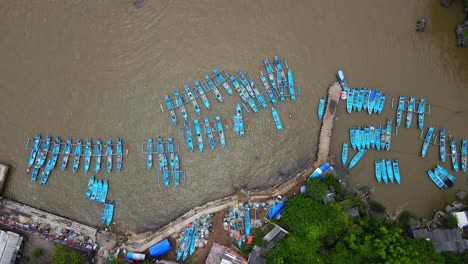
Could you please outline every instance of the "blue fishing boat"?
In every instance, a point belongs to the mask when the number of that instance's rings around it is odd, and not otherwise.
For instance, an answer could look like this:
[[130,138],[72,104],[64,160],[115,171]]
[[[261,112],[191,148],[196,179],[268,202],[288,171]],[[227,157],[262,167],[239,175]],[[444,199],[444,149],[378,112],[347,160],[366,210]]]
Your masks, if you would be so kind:
[[243,102],[247,102],[250,97],[250,96],[244,86],[239,83],[232,74],[228,74],[229,79],[232,84],[233,84],[234,88],[238,93]]
[[203,141],[202,136],[201,127],[199,123],[198,119],[194,119],[194,127],[196,136],[199,149],[200,152],[203,152]]
[[387,151],[389,151],[391,146],[392,126],[392,119],[388,119],[387,123],[386,132],[386,140],[385,147]]
[[96,180],[95,179],[91,188],[91,194],[90,199],[91,201],[95,201],[97,196],[98,186],[98,181]]
[[163,168],[163,161],[164,147],[163,140],[161,136],[159,136],[157,140],[157,144],[158,162],[158,167],[161,172]]
[[457,173],[459,169],[458,162],[458,155],[457,150],[456,143],[455,139],[452,139],[451,144],[451,157],[453,169],[454,169]]
[[188,232],[187,230],[185,231],[189,233],[188,234],[185,243],[186,247],[185,245],[184,251],[182,257],[182,261],[185,261],[188,256],[190,251],[190,247],[193,236],[194,231],[194,227],[193,225],[188,228]]
[[391,160],[385,160],[387,172],[387,176],[390,182],[393,183],[394,183],[393,167],[392,164]]
[[188,101],[190,101],[196,113],[199,115],[201,114],[201,111],[197,101],[196,100],[191,89],[188,85],[185,85],[184,88],[186,96]]
[[238,136],[240,135],[239,123],[238,121],[237,114],[234,114],[233,117],[233,126],[235,134]]
[[114,204],[111,202],[109,202],[108,205],[108,209],[106,221],[106,226],[109,226],[111,223],[113,219],[114,208]]
[[386,163],[384,159],[383,158],[380,162],[380,166],[382,179],[386,185],[389,181],[389,179],[387,175]]
[[381,131],[380,139],[381,143],[382,150],[385,150],[386,148],[387,131],[386,128],[382,128]]
[[112,157],[113,153],[112,144],[111,140],[107,140],[106,143],[106,164],[108,173],[110,173],[110,172],[112,168]]
[[436,175],[435,173],[430,170],[427,172],[430,179],[441,189],[446,189],[447,187]]
[[427,150],[429,146],[434,131],[434,127],[429,127],[429,128],[426,135],[422,148],[422,157],[425,157],[427,152]]
[[365,146],[365,131],[360,127],[358,128],[357,129],[357,146],[358,150],[363,149]]
[[371,90],[369,95],[368,102],[368,107],[367,109],[369,114],[372,114],[375,104],[376,100],[375,102],[376,96],[376,92],[375,90]]
[[163,174],[164,186],[167,187],[169,186],[169,169],[166,155],[163,152]]
[[39,150],[40,142],[40,135],[38,134],[36,134],[34,138],[34,140],[30,155],[28,161],[28,168],[32,166],[33,165],[36,158],[37,154]]
[[350,162],[349,167],[349,169],[353,168],[361,159],[364,155],[366,152],[366,150],[364,149],[362,149],[358,151],[355,155]]
[[93,186],[95,181],[95,177],[93,175],[91,176],[90,176],[89,180],[85,194],[86,197],[89,198],[91,197],[92,189]]
[[385,105],[386,97],[386,95],[382,93],[380,99],[380,101],[378,109],[378,114],[381,114]]
[[280,97],[280,101],[285,101],[285,87],[287,84],[286,78],[282,68],[281,63],[278,57],[276,55],[274,58],[274,62],[276,67],[277,79],[277,83]]
[[184,122],[185,133],[187,144],[190,151],[191,153],[193,150],[193,145],[192,136],[192,132],[190,127],[187,121]]
[[96,194],[95,201],[100,202],[101,196],[102,198],[103,184],[101,179],[98,179],[97,182],[97,190]]
[[268,76],[269,80],[271,84],[271,85],[278,95],[280,94],[280,93],[277,87],[275,79],[273,73],[273,69],[268,59],[266,57],[264,60],[264,64],[266,72]]
[[177,125],[177,118],[175,113],[173,104],[171,99],[168,95],[164,95],[165,103],[166,101],[167,110],[170,116],[171,120],[174,125]]
[[400,127],[401,123],[402,116],[404,108],[405,97],[403,96],[399,96],[399,100],[398,105],[396,117],[396,127]]
[[261,81],[270,100],[272,104],[276,104],[277,103],[275,95],[272,89],[271,88],[269,83],[265,76],[264,77],[262,70],[260,74]]
[[397,160],[393,160],[393,174],[395,179],[398,184],[400,184],[401,180],[399,164]]
[[99,202],[104,203],[105,203],[106,199],[107,199],[108,189],[108,184],[107,180],[104,180],[102,188],[102,191],[101,196]]
[[295,93],[295,89],[293,75],[292,71],[287,62],[285,58],[284,60],[285,64],[287,69],[288,69],[288,78],[287,76],[288,81],[288,85],[290,97],[292,101],[295,101],[296,99]]
[[168,146],[169,160],[169,164],[172,171],[174,169],[175,161],[175,155],[174,148],[173,139],[172,137],[168,137]]
[[411,97],[409,102],[408,104],[407,117],[406,122],[406,126],[408,129],[411,125],[414,109],[415,101],[415,97]]
[[34,167],[38,169],[42,167],[45,162],[46,159],[49,151],[51,141],[51,137],[49,136],[47,136],[43,144],[42,148],[39,153],[34,163]]
[[370,149],[371,141],[371,131],[369,126],[367,126],[364,128],[365,136],[365,148]]
[[239,131],[239,135],[242,136],[244,135],[244,122],[243,118],[242,111],[240,104],[238,103],[236,107],[236,117],[238,125]]
[[199,228],[199,224],[196,220],[196,222],[194,222],[194,231],[191,238],[190,244],[189,253],[188,255],[191,256],[195,251],[195,247],[198,240]]
[[375,136],[375,128],[372,126],[370,126],[370,147],[373,149],[375,149],[376,145]]
[[267,107],[267,103],[265,99],[262,94],[259,90],[254,81],[252,77],[249,72],[249,82],[252,89],[258,101],[263,108],[265,108]]
[[224,135],[223,126],[221,122],[221,119],[219,115],[216,115],[215,120],[216,128],[219,138],[221,146],[224,147],[225,145],[225,139]]
[[273,119],[275,123],[277,130],[280,131],[283,129],[279,115],[276,110],[276,109],[272,107],[272,113]]
[[117,144],[116,157],[117,155],[116,168],[119,173],[122,167],[123,155],[123,151],[122,140],[121,138],[117,138]]
[[206,116],[204,119],[204,127],[205,133],[207,137],[209,144],[210,148],[213,149],[215,148],[215,144],[214,139],[210,122],[208,118]]
[[364,88],[364,100],[363,107],[364,111],[368,110],[368,105],[370,94],[370,89],[366,88]]
[[324,96],[321,96],[319,101],[318,110],[318,118],[321,120],[323,117],[325,109],[325,100],[326,100]]
[[89,170],[91,158],[92,151],[91,146],[92,143],[90,139],[87,139],[86,143],[85,152],[84,170],[86,173]]
[[377,127],[379,128],[375,128],[374,133],[375,148],[378,150],[382,149],[381,148],[381,142],[380,138],[381,132],[381,126]]
[[151,170],[153,158],[153,142],[152,138],[148,138],[147,141],[147,148],[146,152],[147,158],[146,162],[147,164],[147,169],[150,170]]
[[104,224],[106,222],[108,215],[109,210],[109,206],[106,202],[105,204],[101,215],[101,224]]
[[256,96],[254,92],[252,87],[251,87],[242,70],[238,70],[238,77],[241,82],[241,83],[248,93],[251,98],[255,98]]
[[73,165],[72,171],[74,174],[77,170],[79,166],[80,159],[82,150],[82,145],[81,140],[78,139],[75,147]]
[[210,91],[212,90],[216,98],[219,102],[223,102],[223,98],[221,94],[214,83],[208,75],[206,75],[204,76],[207,87],[208,85],[208,90]]
[[437,168],[444,176],[445,177],[453,183],[454,183],[456,179],[454,175],[453,177],[453,173],[452,175],[448,170],[443,167],[439,165],[436,166]]
[[347,105],[347,112],[350,113],[353,109],[354,90],[349,90],[347,100],[346,107]]
[[178,154],[175,154],[174,162],[173,177],[174,183],[176,187],[180,186],[180,166]]
[[447,171],[445,170],[443,170],[438,167],[437,166],[434,170],[435,175],[449,188],[452,188],[454,185],[455,177]]
[[232,90],[230,86],[226,81],[225,79],[217,69],[214,69],[213,72],[215,76],[218,83],[218,85],[222,85],[225,90],[229,95],[233,95],[233,94]]
[[440,158],[442,162],[445,162],[446,156],[446,136],[445,131],[444,129],[440,129],[439,134],[440,132],[439,146],[440,154]]
[[382,92],[378,91],[377,90],[375,97],[375,101],[374,106],[373,113],[377,113],[378,114],[380,109],[382,96]]
[[378,182],[380,183],[382,180],[382,174],[381,169],[380,160],[376,160],[375,163],[375,176]]
[[188,235],[189,231],[188,233],[189,227],[185,228],[184,232],[180,241],[180,242],[177,253],[176,257],[176,261],[179,261],[182,257],[185,250],[187,246],[187,244],[188,238],[187,240]]
[[342,150],[342,164],[345,165],[346,165],[348,157],[348,143],[343,143]]
[[202,101],[207,109],[210,109],[210,104],[203,88],[200,84],[198,80],[195,80],[194,83],[197,89],[197,91],[200,96],[202,100]]
[[61,165],[61,171],[64,171],[68,163],[69,156],[71,152],[72,144],[70,143],[72,143],[70,138],[69,137],[66,141],[63,152],[63,157]]
[[353,95],[354,93],[352,102],[353,106],[352,104],[352,109],[353,111],[357,111],[358,107],[359,96],[360,92],[360,88],[357,88],[353,89]]
[[362,87],[359,91],[358,98],[357,96],[358,101],[357,110],[359,112],[361,112],[363,108],[365,96],[365,89],[363,88]]
[[102,145],[100,140],[96,140],[95,153],[95,170],[97,174],[100,170],[101,166],[101,157],[103,152],[102,151]]
[[174,94],[176,107],[180,109],[180,112],[184,120],[186,121],[188,120],[188,116],[182,99],[180,96],[179,92],[176,90],[172,93]]
[[356,130],[357,129],[353,127],[351,128],[350,129],[350,142],[353,149],[355,150],[357,147]]
[[337,74],[337,78],[339,82],[341,87],[342,87],[343,91],[347,92],[349,91],[349,87],[345,78],[344,72],[340,69],[341,70],[338,70]]
[[56,164],[58,156],[60,149],[61,141],[60,137],[58,137],[55,139],[54,146],[52,152],[52,158],[48,161],[44,170],[41,177],[40,184],[41,185],[45,185],[51,172],[54,168]]
[[425,98],[421,98],[418,108],[418,124],[420,129],[423,129],[424,124],[425,112]]
[[467,139],[463,139],[462,141],[461,148],[461,162],[460,160],[461,167],[464,172],[466,172],[467,162]]

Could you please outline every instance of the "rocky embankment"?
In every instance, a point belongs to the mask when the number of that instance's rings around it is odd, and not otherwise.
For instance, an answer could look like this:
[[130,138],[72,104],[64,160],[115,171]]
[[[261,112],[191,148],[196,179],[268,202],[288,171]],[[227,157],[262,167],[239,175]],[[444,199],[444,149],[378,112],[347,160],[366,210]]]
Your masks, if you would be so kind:
[[[457,41],[457,45],[461,47],[468,47],[468,0],[464,0],[464,4],[465,22],[456,26],[456,30],[455,30]],[[451,4],[453,0],[441,0],[441,3],[442,7],[446,8]]]

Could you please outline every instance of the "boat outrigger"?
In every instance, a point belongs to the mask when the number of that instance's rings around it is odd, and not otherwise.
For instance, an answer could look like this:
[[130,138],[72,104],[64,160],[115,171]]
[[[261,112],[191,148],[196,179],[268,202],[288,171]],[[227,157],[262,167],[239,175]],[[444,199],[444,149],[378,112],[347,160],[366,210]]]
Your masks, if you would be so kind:
[[72,143],[70,138],[69,137],[66,141],[65,146],[63,152],[63,157],[61,165],[61,171],[64,171],[68,163],[69,156],[71,152],[72,144],[70,143]]
[[100,170],[101,164],[101,157],[103,152],[102,151],[102,145],[100,140],[96,140],[95,153],[95,170],[97,174]]
[[92,143],[90,139],[87,139],[86,143],[85,154],[84,171],[87,172],[89,170],[91,158],[92,150],[92,146],[91,148]]
[[179,93],[176,89],[173,93],[175,98],[176,107],[180,109],[180,112],[184,120],[187,121],[188,119],[188,115],[185,108],[182,98],[181,98]]
[[323,117],[325,109],[325,100],[326,100],[324,96],[321,96],[320,99],[318,107],[318,118],[321,120]]
[[190,101],[196,113],[199,115],[201,114],[201,111],[197,101],[196,102],[196,98],[194,96],[192,91],[188,85],[185,85],[184,87],[187,99]]
[[442,162],[445,162],[446,156],[446,136],[445,131],[444,129],[440,129],[439,134],[440,132],[439,138],[440,136],[439,142],[440,158]]
[[194,83],[197,89],[198,93],[200,96],[202,100],[202,101],[207,109],[210,109],[210,104],[203,88],[200,84],[198,80],[195,80]]
[[213,72],[219,85],[222,85],[225,90],[229,95],[233,95],[232,89],[231,88],[228,83],[227,83],[225,79],[217,69],[214,69]]
[[200,152],[203,152],[203,142],[201,129],[200,124],[198,120],[199,119],[194,119],[194,127],[196,136],[199,149]]
[[81,151],[82,145],[81,140],[78,139],[75,148],[74,154],[73,165],[72,171],[74,174],[77,170],[78,169],[81,155]]
[[434,127],[429,127],[429,128],[426,135],[422,148],[422,157],[425,157],[427,152],[427,150],[429,146],[434,131]]
[[107,140],[106,143],[106,164],[108,173],[110,173],[110,172],[112,168],[112,157],[113,153],[112,144],[111,140]]
[[146,161],[147,165],[147,169],[150,170],[151,170],[153,158],[153,140],[152,138],[148,138],[147,141],[147,148],[146,153],[147,157]]
[[277,130],[280,131],[283,129],[279,115],[276,110],[276,109],[272,107],[272,113],[273,119],[275,123]]
[[166,104],[168,112],[170,116],[171,120],[174,125],[177,125],[177,118],[175,113],[173,104],[171,98],[167,95],[164,96],[164,97]]
[[220,116],[218,115],[216,115],[215,120],[216,128],[219,138],[221,146],[224,147],[225,145],[225,138],[223,129],[223,125],[222,125]]
[[37,154],[39,150],[40,142],[40,135],[38,134],[36,134],[34,138],[34,142],[32,147],[28,162],[28,168],[29,168],[33,165],[36,158]]
[[193,152],[193,147],[192,132],[190,127],[187,121],[184,122],[185,133],[187,144],[190,151],[191,152]]
[[119,138],[117,140],[117,149],[116,153],[117,157],[116,166],[117,172],[121,172],[120,171],[122,167],[123,155],[123,151],[122,140],[123,139]]

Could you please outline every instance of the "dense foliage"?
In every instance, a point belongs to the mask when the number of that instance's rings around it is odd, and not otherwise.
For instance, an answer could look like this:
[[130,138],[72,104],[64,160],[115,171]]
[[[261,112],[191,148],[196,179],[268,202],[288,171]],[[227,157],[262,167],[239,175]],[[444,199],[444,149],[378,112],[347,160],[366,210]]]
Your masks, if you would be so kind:
[[[444,255],[436,253],[431,242],[424,240],[416,240],[403,235],[402,229],[395,223],[371,217],[363,210],[359,210],[362,216],[354,219],[344,213],[343,206],[356,206],[360,209],[364,207],[358,198],[346,196],[340,192],[342,198],[350,201],[341,204],[337,194],[337,201],[325,204],[321,201],[330,186],[337,190],[336,183],[332,176],[328,176],[322,182],[314,178],[307,183],[307,194],[294,197],[288,203],[279,224],[290,232],[268,255],[268,263],[276,264],[289,263],[423,263],[460,263],[447,259]],[[459,256],[448,254],[449,258],[454,258],[458,260]]]
[[74,251],[69,247],[61,245],[59,245],[55,247],[53,258],[53,264],[82,264],[86,263],[86,259],[80,256]]

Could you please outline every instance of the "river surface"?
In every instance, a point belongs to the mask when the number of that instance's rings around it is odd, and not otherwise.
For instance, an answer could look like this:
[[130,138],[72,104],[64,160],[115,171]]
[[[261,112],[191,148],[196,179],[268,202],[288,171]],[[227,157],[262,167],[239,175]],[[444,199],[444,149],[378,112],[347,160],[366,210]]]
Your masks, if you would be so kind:
[[[0,6],[0,120],[2,129],[0,140],[0,160],[10,165],[12,169],[4,191],[4,196],[68,217],[94,225],[99,223],[102,206],[83,198],[90,173],[71,173],[70,164],[66,171],[54,170],[45,186],[30,182],[30,175],[26,173],[29,150],[25,150],[25,141],[36,133],[75,139],[103,139],[122,137],[129,150],[121,172],[100,172],[96,177],[109,180],[109,199],[116,203],[114,220],[117,224],[139,231],[160,227],[195,206],[232,193],[238,185],[247,184],[249,188],[271,186],[316,156],[320,124],[316,112],[319,96],[324,95],[338,68],[344,69],[350,87],[372,87],[383,91],[391,98],[400,95],[426,97],[432,111],[425,123],[443,128],[456,138],[468,137],[467,120],[468,49],[456,48],[454,28],[463,18],[460,0],[448,9],[441,9],[438,1],[392,1],[388,2],[365,0],[356,3],[342,1],[148,1],[140,8],[135,8],[130,1],[1,1]],[[232,73],[240,69],[251,72],[259,86],[259,68],[263,58],[275,56],[286,57],[302,90],[296,102],[287,101],[277,106],[285,129],[280,134],[275,129],[270,110],[261,110],[259,114],[245,113],[249,125],[243,138],[235,137],[231,128],[226,132],[227,147],[190,153],[167,114],[160,111],[160,104],[164,95],[200,79],[214,68],[225,69]],[[426,170],[438,163],[438,153],[432,145],[425,160],[420,157],[419,129],[401,129],[392,142],[392,152],[370,151],[351,172],[351,183],[375,186],[375,198],[391,210],[403,208],[424,216],[453,199],[456,190],[467,189],[465,173],[456,173],[458,179],[454,188],[445,192],[438,190],[426,175]],[[165,188],[157,182],[155,169],[148,171],[139,145],[149,137],[172,136],[181,142],[179,154],[187,178],[180,188]],[[332,153],[340,155],[342,141],[349,141],[349,127],[382,123],[388,118],[395,118],[388,99],[383,114],[379,116],[357,113],[347,114],[343,102],[339,106],[332,142]],[[402,185],[377,184],[373,175],[373,161],[379,157],[400,159]],[[234,112],[239,96],[229,97],[222,91],[226,102],[220,104],[209,94],[212,110],[202,109],[202,115],[212,119],[217,114],[227,120]],[[427,33],[415,33],[415,21],[421,17],[428,19]],[[191,119],[195,116],[193,108],[187,106]]]

